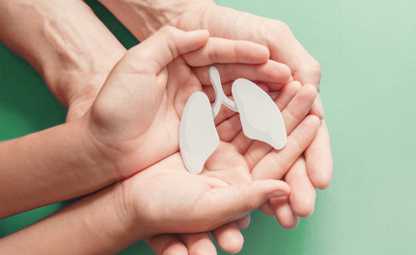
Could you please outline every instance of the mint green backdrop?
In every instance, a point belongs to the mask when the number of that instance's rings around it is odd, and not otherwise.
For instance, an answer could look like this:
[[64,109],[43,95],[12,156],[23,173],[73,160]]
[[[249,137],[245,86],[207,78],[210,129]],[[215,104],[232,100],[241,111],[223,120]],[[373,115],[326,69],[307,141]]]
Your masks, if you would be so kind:
[[[415,138],[416,126],[416,2],[411,0],[382,1],[342,0],[311,1],[307,0],[223,0],[219,3],[261,15],[285,21],[289,24],[298,38],[312,54],[321,62],[323,73],[321,92],[326,108],[327,120],[331,131],[335,164],[335,173],[331,188],[319,194],[315,212],[308,220],[302,220],[295,230],[283,230],[270,219],[255,212],[252,227],[245,232],[246,242],[243,254],[309,254],[313,255],[386,254],[415,254],[416,226],[414,218],[416,214],[415,184],[416,174]],[[7,50],[4,46],[0,46],[0,140],[9,139],[52,126],[64,121],[65,109],[59,105],[48,91],[41,79],[30,66]],[[63,204],[56,204],[11,217],[0,221],[0,236],[4,236],[35,222],[58,210]],[[99,16],[128,48],[137,42],[113,17],[94,1],[88,1]],[[150,250],[140,242],[120,254],[151,254]]]

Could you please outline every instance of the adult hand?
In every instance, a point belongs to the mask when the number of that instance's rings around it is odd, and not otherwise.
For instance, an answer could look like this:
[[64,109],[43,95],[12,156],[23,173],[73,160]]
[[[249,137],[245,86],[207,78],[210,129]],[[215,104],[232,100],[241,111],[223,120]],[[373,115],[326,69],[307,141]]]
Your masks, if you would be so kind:
[[[320,77],[320,65],[302,46],[296,39],[287,25],[282,22],[264,18],[216,5],[211,1],[198,1],[176,0],[160,2],[156,1],[149,3],[140,0],[134,1],[113,1],[101,0],[139,39],[144,39],[164,24],[169,23],[180,28],[189,30],[201,28],[208,29],[212,35],[227,38],[250,40],[264,45],[270,49],[272,59],[287,64],[292,69],[292,77],[303,84],[319,85]],[[270,205],[262,207],[266,213],[275,214],[279,222],[285,227],[292,227],[296,225],[298,216],[307,216],[313,211],[315,199],[315,188],[324,188],[329,185],[332,173],[332,160],[329,137],[325,122],[323,122],[316,138],[305,153],[306,161],[301,158],[294,164],[286,176],[282,176],[291,186],[292,192],[289,200],[273,209]],[[272,148],[255,142],[247,151],[253,165],[257,164]],[[272,171],[276,168],[271,156],[260,164]],[[322,116],[323,112],[318,98],[313,112]],[[293,86],[300,86],[299,82]]]
[[[149,166],[178,151],[178,130],[181,113],[187,99],[194,91],[202,89],[202,84],[210,83],[206,74],[209,66],[216,63],[223,63],[218,66],[222,73],[238,77],[243,72],[249,68],[253,69],[251,78],[265,82],[286,83],[290,75],[288,68],[284,65],[268,60],[269,55],[265,47],[249,42],[238,41],[216,38],[208,38],[208,31],[201,31],[185,32],[172,27],[166,27],[134,48],[130,49],[112,71],[89,112],[86,116],[90,131],[98,146],[109,159],[114,162],[122,177],[130,176],[136,172]],[[218,120],[225,119],[226,115],[222,114]]]
[[[221,224],[208,225],[219,221],[225,223],[239,218],[228,218],[224,216],[211,218],[207,215],[211,210],[206,208],[218,208],[214,203],[224,201],[219,197],[213,201],[209,200],[199,203],[199,199],[204,198],[209,193],[204,185],[200,186],[198,179],[187,181],[194,176],[189,175],[184,168],[178,153],[158,163],[126,181],[127,185],[122,188],[123,193],[117,201],[128,201],[135,206],[115,206],[119,208],[134,208],[133,212],[127,213],[140,216],[129,217],[136,227],[131,226],[126,229],[140,229],[136,225],[143,221],[142,218],[149,218],[162,219],[162,223],[156,221],[143,226],[159,226],[160,230],[147,235],[169,232],[184,233],[190,233],[213,230],[218,242],[226,251],[234,253],[239,251],[242,246],[243,238],[240,232],[240,227],[245,224],[247,218],[216,228]],[[219,147],[206,163],[204,171],[200,177],[214,178],[209,183],[216,183],[216,180],[238,188],[245,191],[253,182],[246,159],[240,152],[245,150],[246,144],[237,136],[241,127],[239,123],[239,116],[236,115],[222,122],[217,128],[222,141]],[[316,93],[315,88],[306,86],[291,98],[278,96],[276,100],[282,109],[287,127],[290,134],[287,147],[279,152],[276,161],[279,166],[279,171],[283,175],[290,165],[298,158],[314,137],[319,127],[319,119],[314,116],[305,117],[313,103]],[[150,242],[156,247],[163,247],[167,249],[156,250],[157,254],[183,254],[187,252],[179,246],[165,245],[176,241],[177,236],[189,245],[189,252],[194,255],[203,244],[205,251],[215,252],[215,248],[210,242],[206,242],[209,233],[200,233],[199,234],[187,235],[183,234],[178,236],[166,235],[153,237]],[[205,212],[201,220],[191,223],[185,221],[196,216],[189,212],[199,211]],[[223,237],[230,234],[239,237],[231,242]],[[193,188],[201,191],[201,186],[203,195],[197,192],[196,201],[192,200],[195,196]],[[181,198],[181,207],[177,206],[178,199],[173,197],[179,193]],[[296,118],[288,119],[288,112],[295,113]],[[164,187],[162,191],[150,192],[156,187]],[[249,206],[250,210],[259,205],[255,202]],[[199,224],[206,224],[210,227],[200,228]],[[193,203],[186,202],[189,197]],[[170,224],[164,224],[163,220],[170,222]],[[280,200],[285,194],[275,199]],[[242,200],[237,199],[233,205]],[[174,169],[179,169],[178,173]]]
[[[316,89],[309,85],[296,90],[292,89],[294,86],[289,86],[286,93],[282,93],[275,98],[275,101],[282,110],[283,116],[289,135],[288,144],[284,149],[278,152],[270,152],[265,157],[273,157],[276,168],[273,173],[276,175],[284,176],[288,169],[299,157],[311,142],[319,126],[318,118],[314,116],[305,117],[309,112],[316,97]],[[218,178],[231,184],[240,185],[252,180],[254,168],[250,164],[251,159],[244,154],[251,142],[241,134],[241,127],[239,115],[235,115],[230,118],[220,123],[217,127],[222,143],[222,145],[212,157],[210,157],[206,164],[207,169],[202,173],[204,174]],[[157,254],[196,254],[200,253],[215,254],[216,252],[214,245],[210,241],[208,232],[190,235],[164,235],[155,237],[150,240],[151,245]],[[250,219],[248,216],[239,220],[216,229],[213,233],[219,244],[224,250],[230,253],[238,253],[242,248],[244,240],[239,229],[247,227]],[[281,198],[278,200],[271,200],[272,204],[285,199]],[[278,176],[273,176],[269,178],[275,178]]]
[[[189,65],[211,65],[214,57],[217,62],[236,61],[233,57],[238,56],[239,60],[250,63],[252,79],[277,84],[287,82],[289,75],[284,66],[267,60],[268,56],[262,47],[241,41],[237,42],[215,38],[208,39],[206,34],[202,31],[190,32],[186,33],[173,28],[165,28],[139,45],[129,51],[113,70],[86,118],[90,123],[91,132],[104,153],[113,157],[111,161],[116,162],[117,168],[123,171],[121,175],[126,177],[147,166],[155,163],[163,158],[177,151],[177,138],[180,112],[190,94],[194,91],[202,88],[200,81],[207,80],[206,74],[208,66],[199,67],[193,70],[196,74],[194,77]],[[307,115],[316,95],[316,90],[311,86],[307,86],[300,91],[288,108],[288,112],[297,112],[296,118],[286,120],[289,132]],[[300,127],[300,131],[294,136],[297,144],[303,144],[293,149],[299,157],[315,134],[313,128]],[[220,137],[225,132],[229,140],[240,132],[241,126],[235,126],[238,122],[238,114],[219,125]],[[232,79],[241,72],[247,70],[242,64],[234,64],[229,69],[233,72],[227,72],[227,66],[223,64],[218,67]],[[288,93],[282,93],[278,100],[283,110],[292,97],[287,97]],[[226,162],[239,162],[234,157],[228,157],[226,153],[221,153]],[[246,51],[246,53],[228,55],[230,46],[237,51]],[[309,136],[298,142],[299,135],[306,132]],[[229,182],[234,183],[244,178],[229,178]],[[239,138],[235,146],[245,147]],[[245,171],[246,176],[245,180],[251,179],[249,171]],[[253,65],[256,61],[261,62],[267,61],[265,64]],[[312,117],[312,126],[317,122]],[[266,70],[276,70],[276,74]],[[236,234],[235,227],[230,230]],[[136,85],[133,81],[137,81],[141,85]],[[289,162],[297,158],[290,157]],[[227,233],[227,231],[220,231],[217,233]],[[227,112],[219,115],[226,116]],[[151,54],[158,51],[158,55]],[[221,241],[225,247],[226,242]],[[281,155],[285,155],[283,149]],[[282,166],[281,171],[285,171]]]
[[[163,25],[168,23],[185,30],[202,29],[207,29],[211,35],[224,38],[242,40],[247,40],[262,44],[270,49],[271,59],[288,65],[291,69],[293,78],[303,84],[311,84],[319,87],[320,77],[320,65],[304,48],[296,39],[287,24],[282,22],[257,16],[217,5],[212,0],[199,1],[179,0],[146,2],[141,0],[127,1],[115,1],[101,0],[127,27],[135,35],[140,39],[145,38]],[[306,172],[300,176],[308,176],[291,184],[298,186],[293,189],[295,193],[308,191],[303,199],[290,200],[290,205],[282,205],[281,213],[277,212],[276,215],[282,225],[289,228],[295,225],[297,215],[305,216],[313,212],[315,195],[314,190],[309,187],[324,188],[328,186],[332,175],[332,158],[331,154],[329,136],[325,122],[323,121],[318,135],[305,154],[306,159],[305,164],[299,163],[296,172]],[[318,97],[312,112],[322,117],[323,110]],[[254,153],[264,155],[264,149]],[[257,144],[252,150],[257,151]]]

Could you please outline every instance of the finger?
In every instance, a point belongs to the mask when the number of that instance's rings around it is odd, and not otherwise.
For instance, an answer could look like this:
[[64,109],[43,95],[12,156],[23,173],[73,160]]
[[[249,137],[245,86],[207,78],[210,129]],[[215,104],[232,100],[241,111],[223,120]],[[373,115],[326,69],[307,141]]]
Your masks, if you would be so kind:
[[274,150],[270,152],[259,161],[252,170],[252,175],[254,179],[281,179],[289,168],[310,144],[314,138],[320,126],[320,119],[313,115],[309,115],[288,137],[288,141],[284,149],[277,151]]
[[203,48],[189,53],[183,56],[188,65],[196,67],[205,66],[222,63],[231,63],[254,64],[264,64],[269,58],[269,52],[266,47],[252,42],[239,40],[232,40],[221,38],[211,37]]
[[306,217],[313,213],[314,209],[316,194],[315,190],[311,182],[308,177],[306,170],[306,166],[303,157],[301,157],[295,162],[289,170],[285,177],[285,180],[291,188],[291,193],[289,197],[290,205],[293,211],[297,216],[302,217]]
[[268,23],[266,38],[266,42],[269,47],[271,54],[271,58],[281,62],[287,64],[293,72],[294,79],[299,81],[304,84],[311,84],[318,86],[320,81],[321,73],[319,64],[307,51],[295,37],[288,26],[282,22],[277,21],[273,21]]
[[216,116],[215,121],[215,125],[218,126],[223,122],[236,115],[237,115],[237,113],[225,107],[222,107],[218,115]]
[[135,71],[147,72],[157,74],[178,56],[194,51],[203,47],[207,42],[209,35],[208,31],[204,30],[197,30],[189,32],[186,32],[173,27],[168,26],[161,29],[150,37],[138,45],[130,49],[126,55],[119,64],[126,66]]
[[226,142],[230,142],[235,136],[239,134],[242,128],[240,118],[241,117],[237,114],[224,121],[219,125],[217,127],[218,134],[221,140]]
[[[215,100],[216,96],[214,88],[211,86],[205,86],[204,85],[203,90],[207,95],[211,103],[213,103]],[[223,90],[225,95],[230,97],[231,99],[232,97],[232,83],[230,82],[226,83],[224,83],[222,84]],[[267,85],[259,82],[254,82],[258,85],[259,89],[260,87],[263,91],[268,92],[270,95],[274,93],[270,93],[269,92],[269,86]]]
[[235,222],[234,222],[227,224],[220,227],[213,231],[213,233],[219,245],[225,252],[233,254],[239,253],[242,250],[244,242],[244,238],[238,226]]
[[316,136],[311,145],[306,149],[305,153],[306,161],[306,165],[309,177],[314,187],[318,188],[323,189],[329,186],[330,181],[332,177],[333,165],[331,150],[330,139],[327,127],[325,121],[323,121]]
[[294,213],[289,204],[290,203],[285,202],[285,203],[278,205],[275,209],[275,217],[279,224],[284,228],[288,229],[293,228],[297,225],[298,219],[296,215]]
[[[287,133],[290,134],[295,127],[302,121],[309,112],[312,105],[317,95],[316,88],[310,85],[308,85],[300,88],[299,92],[296,95],[282,112],[283,119],[286,127]],[[254,167],[268,152],[272,150],[271,146],[263,142],[255,141],[250,146],[244,156],[246,159],[250,169]]]
[[156,255],[188,255],[188,251],[184,244],[175,236],[173,235],[159,235],[148,240],[148,243]]
[[250,225],[251,221],[251,217],[252,216],[248,215],[246,216],[241,219],[237,220],[237,226],[241,229],[247,229]]
[[244,155],[252,143],[253,141],[245,136],[243,132],[239,131],[241,132],[231,141],[231,143],[236,149],[240,154]]
[[[269,92],[270,96],[275,99],[274,100],[280,109],[284,109],[291,99],[295,96],[297,92],[301,87],[300,83],[296,82],[291,82],[283,88],[281,92],[276,96],[274,92]],[[237,150],[240,154],[244,155],[246,154],[248,149],[254,142],[250,139],[245,136],[243,132],[240,132],[231,142],[232,144]],[[267,152],[271,150],[271,148],[266,146],[267,150],[266,149]],[[267,88],[263,88],[267,91],[269,89]]]
[[[239,64],[217,64],[215,65],[219,71],[221,78],[221,82],[224,83],[231,82],[239,78],[245,78],[254,81],[258,81],[268,83],[286,84],[290,77],[290,69],[286,65],[270,60],[269,60],[264,64],[257,65]],[[193,68],[194,71],[197,76],[202,84],[211,86],[211,83],[208,74],[208,66],[203,67]]]
[[293,130],[306,116],[309,112],[314,101],[317,95],[317,91],[316,88],[310,85],[304,85],[295,96],[289,103],[282,113],[283,114],[283,118],[285,122],[286,129],[290,135]]
[[275,211],[274,211],[269,203],[267,203],[263,204],[260,208],[260,209],[264,214],[269,216],[273,216],[275,215]]
[[198,233],[196,234],[185,234],[181,235],[181,239],[185,244],[188,250],[189,255],[197,255],[201,254],[208,255],[215,255],[217,254],[216,249],[210,238],[208,233]]
[[208,217],[217,222],[218,226],[228,222],[233,221],[239,218],[260,206],[270,198],[275,197],[287,196],[289,192],[289,187],[285,182],[274,180],[258,180],[252,182],[249,184],[228,186],[228,187],[212,189],[203,196],[200,201],[203,215],[204,219]]
[[284,109],[295,96],[302,86],[299,82],[294,81],[292,82],[291,82],[285,86],[284,86],[280,92],[277,96],[275,100],[276,103],[279,108],[280,109]]
[[325,115],[324,110],[320,96],[319,96],[316,98],[311,110],[311,114],[314,114],[322,119],[324,116]]

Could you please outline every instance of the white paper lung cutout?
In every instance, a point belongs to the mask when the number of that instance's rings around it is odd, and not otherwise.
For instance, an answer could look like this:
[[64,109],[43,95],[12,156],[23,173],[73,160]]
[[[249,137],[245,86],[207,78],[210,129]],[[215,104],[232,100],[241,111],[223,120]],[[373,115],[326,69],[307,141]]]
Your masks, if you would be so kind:
[[194,92],[189,98],[184,108],[182,118],[180,124],[180,152],[186,168],[190,173],[198,173],[202,171],[205,162],[218,146],[219,142],[219,138],[217,133],[210,103],[208,97],[202,92]]
[[279,150],[283,148],[287,141],[287,135],[283,118],[276,104],[269,95],[254,83],[246,79],[236,79],[232,86],[232,93],[239,113],[243,131],[248,138],[264,142]]
[[232,86],[232,92],[235,102],[224,95],[219,72],[214,66],[209,69],[209,75],[216,94],[216,98],[212,108],[207,96],[202,92],[195,92],[189,97],[182,114],[180,125],[179,143],[180,151],[186,169],[191,173],[200,173],[206,161],[215,150],[219,143],[219,139],[215,125],[214,118],[219,112],[222,105],[224,105],[230,109],[240,113],[240,117],[244,134],[249,138],[264,142],[276,149],[281,149],[286,145],[287,137],[285,126],[282,116],[277,106],[270,96],[251,81],[244,79],[237,79]]

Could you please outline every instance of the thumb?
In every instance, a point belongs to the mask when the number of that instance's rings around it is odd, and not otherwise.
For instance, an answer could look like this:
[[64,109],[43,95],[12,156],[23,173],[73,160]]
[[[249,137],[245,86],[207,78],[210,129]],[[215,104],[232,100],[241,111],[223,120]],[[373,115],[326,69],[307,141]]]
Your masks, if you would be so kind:
[[[164,90],[166,84],[158,84],[157,77],[160,72],[172,61],[178,56],[198,49],[204,46],[207,42],[209,35],[207,31],[202,30],[187,32],[171,27],[165,27],[150,37],[140,44],[128,50],[124,57],[118,62],[109,75],[105,84],[97,97],[92,110],[93,119],[100,125],[102,129],[116,131],[124,131],[130,128],[131,132],[119,132],[118,134],[124,137],[133,136],[142,132],[148,128],[157,112],[159,108]],[[140,116],[140,122],[137,120]]]
[[289,186],[285,182],[274,180],[257,180],[247,185],[229,186],[221,188],[213,189],[209,192],[202,203],[206,205],[206,213],[211,217],[218,220],[220,224],[223,224],[247,214],[251,211],[257,209],[269,199],[286,196],[289,194],[290,190]]
[[126,55],[119,64],[124,67],[123,63],[125,63],[136,70],[138,66],[140,70],[144,70],[152,73],[157,74],[178,56],[194,51],[203,47],[208,42],[209,32],[206,30],[198,30],[187,32],[170,26],[166,26],[138,45],[130,49]]

